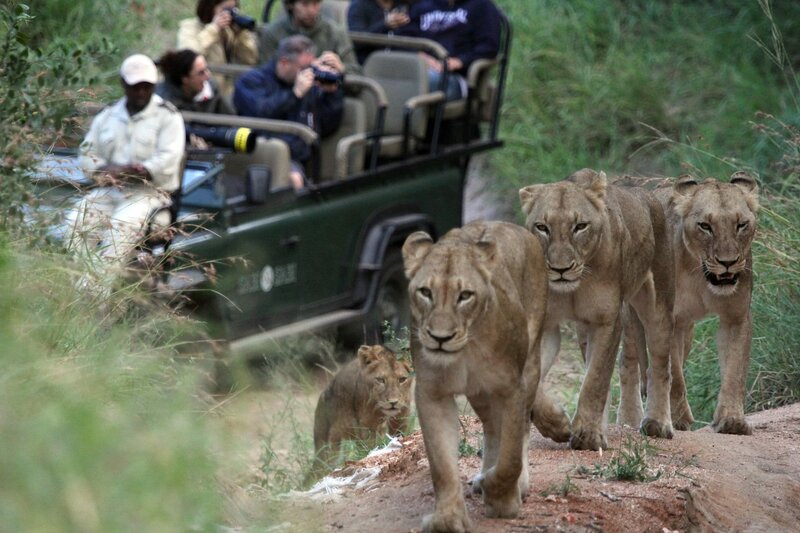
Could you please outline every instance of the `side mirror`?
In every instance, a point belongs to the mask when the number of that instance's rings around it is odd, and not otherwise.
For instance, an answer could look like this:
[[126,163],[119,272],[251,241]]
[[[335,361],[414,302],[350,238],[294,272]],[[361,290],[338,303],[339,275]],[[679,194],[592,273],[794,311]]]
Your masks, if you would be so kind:
[[247,170],[246,179],[246,191],[245,191],[247,202],[251,204],[258,205],[265,203],[267,195],[270,189],[271,181],[271,169],[265,165],[250,165]]

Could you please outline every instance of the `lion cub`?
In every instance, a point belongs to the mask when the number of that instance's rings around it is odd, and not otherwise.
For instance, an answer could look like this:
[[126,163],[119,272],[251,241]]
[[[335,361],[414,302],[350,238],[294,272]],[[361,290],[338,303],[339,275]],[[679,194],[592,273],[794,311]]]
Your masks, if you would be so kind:
[[413,379],[409,363],[399,359],[393,351],[381,345],[363,345],[358,349],[357,357],[341,368],[321,394],[316,407],[314,426],[315,464],[313,474],[318,477],[338,459],[341,440],[363,440],[374,439],[387,431],[392,435],[407,432],[411,393]]

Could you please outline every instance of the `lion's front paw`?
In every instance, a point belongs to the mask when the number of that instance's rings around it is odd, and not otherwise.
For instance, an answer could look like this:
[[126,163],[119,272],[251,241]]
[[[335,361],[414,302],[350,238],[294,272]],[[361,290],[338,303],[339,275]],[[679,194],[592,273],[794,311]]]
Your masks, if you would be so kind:
[[583,427],[576,424],[573,429],[569,442],[571,448],[577,450],[598,450],[601,448],[607,448],[607,443],[606,438],[599,428],[595,427]]
[[671,422],[661,422],[653,418],[645,417],[641,423],[641,431],[646,435],[650,437],[664,438],[669,439],[673,438],[673,428]]
[[535,426],[544,437],[549,438],[557,442],[566,442],[570,439],[571,431],[571,424],[568,416],[563,408],[553,403],[548,405],[540,405],[532,412],[532,420]]
[[438,511],[433,514],[424,516],[422,524],[422,529],[424,533],[466,533],[472,530],[472,525],[470,520],[466,513],[466,508],[461,511],[441,512]]
[[484,474],[481,472],[474,476],[469,482],[473,494],[483,494],[483,489],[482,485],[484,478]]
[[484,493],[485,515],[490,518],[513,518],[518,515],[522,500],[519,490],[518,485],[514,484],[511,489],[499,494],[494,494]]
[[682,431],[686,431],[690,430],[694,420],[691,410],[690,410],[677,413],[673,413],[673,418],[672,423],[675,430]]
[[729,434],[748,435],[752,435],[752,427],[743,416],[739,417],[729,416],[714,421],[712,427],[715,432]]

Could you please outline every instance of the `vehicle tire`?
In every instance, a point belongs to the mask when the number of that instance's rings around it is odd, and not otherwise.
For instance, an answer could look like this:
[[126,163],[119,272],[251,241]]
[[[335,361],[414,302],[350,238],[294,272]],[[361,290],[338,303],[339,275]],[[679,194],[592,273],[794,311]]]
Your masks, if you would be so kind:
[[392,248],[385,254],[378,281],[377,294],[372,308],[366,317],[360,322],[340,327],[337,333],[338,344],[343,348],[349,350],[354,350],[361,344],[379,344],[389,340],[384,338],[384,323],[387,322],[396,336],[401,336],[406,328],[410,327],[410,314],[407,290],[408,283],[405,275],[401,252],[396,248]]
[[381,270],[377,296],[372,314],[375,316],[375,320],[382,334],[385,327],[386,322],[397,337],[404,334],[404,330],[410,327],[410,313],[408,291],[408,282],[406,278],[400,249],[395,248],[388,251]]

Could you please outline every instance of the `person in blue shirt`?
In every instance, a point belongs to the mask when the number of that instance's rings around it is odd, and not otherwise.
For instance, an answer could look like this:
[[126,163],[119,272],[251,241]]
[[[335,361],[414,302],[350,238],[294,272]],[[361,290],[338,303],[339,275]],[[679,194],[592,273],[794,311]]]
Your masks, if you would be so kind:
[[[265,64],[247,72],[236,81],[233,102],[240,115],[297,122],[311,127],[323,138],[335,132],[341,122],[344,106],[344,96],[341,79],[344,68],[336,53],[326,52],[316,59],[314,45],[307,36],[295,35],[281,39],[274,58]],[[311,156],[310,147],[298,137],[286,134],[270,134],[286,141],[289,145],[293,161],[291,176],[293,186],[298,189],[304,185],[306,179],[301,167]],[[320,81],[318,71],[326,72],[338,81]]]
[[[353,31],[384,34],[392,34],[398,28],[409,23],[408,10],[408,2],[399,0],[352,0],[348,8],[347,19],[348,30]],[[363,64],[370,53],[376,49],[374,46],[356,44],[355,49],[358,61]]]
[[[446,90],[448,100],[455,100],[465,97],[467,88],[465,76],[471,64],[478,59],[495,58],[499,50],[501,25],[500,12],[491,0],[419,0],[411,4],[409,12],[410,22],[396,30],[397,34],[431,39],[439,43],[447,50],[449,55],[447,66],[450,73]],[[422,54],[428,64],[430,88],[438,88],[440,84],[442,65],[440,61],[426,54]]]

